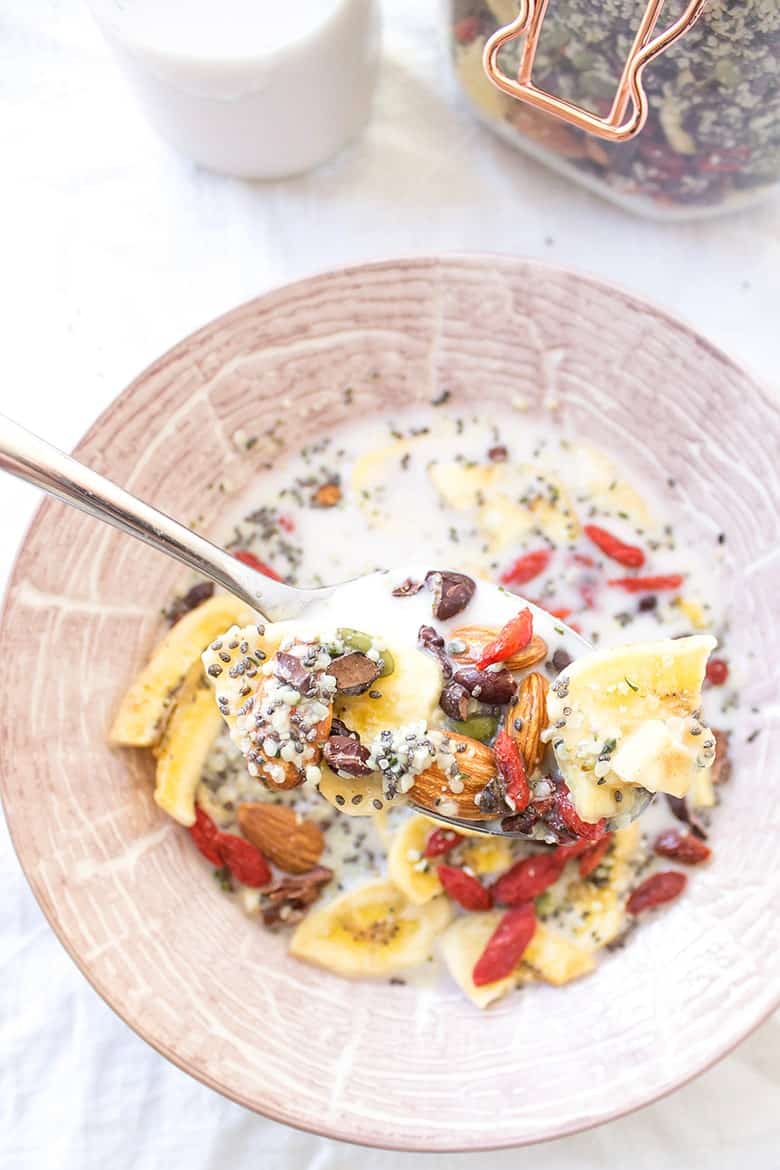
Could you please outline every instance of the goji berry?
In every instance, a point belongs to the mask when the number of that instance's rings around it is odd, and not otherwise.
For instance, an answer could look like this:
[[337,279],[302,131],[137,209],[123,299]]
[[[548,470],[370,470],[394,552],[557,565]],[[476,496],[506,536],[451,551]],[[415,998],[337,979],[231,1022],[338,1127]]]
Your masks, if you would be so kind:
[[516,905],[531,901],[542,893],[560,877],[567,859],[557,850],[534,855],[519,861],[497,879],[492,888],[493,895],[495,902],[505,905]]
[[638,914],[645,910],[652,908],[675,899],[681,894],[687,883],[686,875],[676,871],[663,871],[652,875],[643,881],[632,893],[626,905],[627,911],[632,914]]
[[486,889],[476,877],[457,867],[442,864],[437,867],[436,872],[447,895],[467,910],[476,911],[491,909],[493,903],[493,898],[490,890]]
[[610,579],[607,582],[609,586],[622,588],[630,593],[647,592],[652,592],[664,590],[673,590],[678,588],[682,585],[683,577],[680,573],[667,575]]
[[570,792],[565,786],[560,786],[556,792],[555,805],[565,825],[575,836],[587,839],[592,842],[600,839],[605,831],[605,822],[604,818],[594,823],[582,820],[574,807]]
[[596,564],[595,560],[590,556],[586,554],[578,552],[571,553],[572,562],[584,567],[593,568]]
[[234,557],[244,564],[252,568],[270,578],[277,581],[283,581],[282,576],[276,572],[273,568],[259,558],[252,551],[240,549],[234,552]]
[[536,920],[535,909],[531,903],[508,910],[502,917],[473,969],[472,976],[473,983],[477,986],[483,986],[510,975],[521,959],[532,939],[536,928]]
[[220,831],[211,819],[200,806],[196,806],[195,814],[196,818],[194,823],[189,830],[196,847],[207,860],[220,868],[223,862],[219,847]]
[[453,34],[455,39],[458,43],[463,45],[468,44],[474,41],[479,33],[480,29],[480,22],[478,17],[473,16],[464,18],[455,23],[453,27]]
[[585,853],[593,847],[592,843],[586,839],[580,839],[574,842],[556,847],[555,854],[567,861],[580,856]]
[[693,865],[702,863],[710,858],[712,851],[701,839],[691,833],[682,833],[676,829],[669,829],[658,836],[654,843],[654,852],[659,855],[670,858],[682,863]]
[[582,853],[579,859],[579,872],[581,877],[587,877],[597,869],[608,852],[612,838],[612,834],[605,834],[600,840],[589,846],[589,848]]
[[543,572],[547,567],[552,555],[552,549],[545,548],[527,553],[517,559],[500,577],[501,583],[507,585],[522,585],[532,580]]
[[453,830],[441,828],[433,831],[427,839],[423,853],[426,858],[431,858],[445,855],[462,841],[462,836]]
[[533,618],[530,610],[526,608],[504,625],[495,639],[490,642],[483,648],[481,657],[477,663],[477,668],[481,670],[497,662],[504,661],[526,647],[530,642],[533,636]]
[[609,558],[628,568],[640,568],[645,562],[645,553],[640,547],[623,542],[606,530],[596,525],[585,525],[584,531],[588,538]]
[[266,860],[256,847],[242,838],[230,833],[221,833],[218,842],[221,863],[227,866],[236,880],[248,887],[257,888],[268,884],[271,879],[271,870]]
[[293,519],[286,515],[280,515],[278,518],[278,525],[283,531],[289,534],[295,531],[295,523]]
[[725,660],[717,658],[709,660],[706,669],[706,679],[713,685],[719,686],[725,683],[729,674],[729,667]]
[[531,794],[524,761],[518,746],[509,734],[502,729],[497,736],[493,748],[497,766],[505,785],[505,794],[514,812],[522,812],[527,808],[530,801]]

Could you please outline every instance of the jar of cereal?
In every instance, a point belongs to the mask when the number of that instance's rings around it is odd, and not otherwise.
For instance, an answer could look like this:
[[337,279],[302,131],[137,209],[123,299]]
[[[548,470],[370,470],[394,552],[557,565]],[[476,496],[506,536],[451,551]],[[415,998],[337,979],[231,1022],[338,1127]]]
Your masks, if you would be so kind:
[[480,119],[504,138],[564,174],[632,210],[661,218],[688,218],[742,207],[775,190],[780,183],[780,0],[673,0],[660,20],[662,0],[606,0],[526,0],[449,0],[449,30],[457,78]]

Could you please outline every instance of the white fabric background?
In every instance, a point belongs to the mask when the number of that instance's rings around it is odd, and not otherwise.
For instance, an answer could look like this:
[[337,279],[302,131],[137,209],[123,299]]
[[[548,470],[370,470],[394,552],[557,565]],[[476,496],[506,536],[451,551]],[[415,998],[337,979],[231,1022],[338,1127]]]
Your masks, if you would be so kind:
[[[586,269],[631,287],[684,315],[769,382],[777,382],[780,234],[777,202],[735,218],[669,226],[637,221],[546,173],[478,130],[459,103],[447,69],[437,0],[386,0],[385,64],[374,118],[365,137],[336,161],[309,177],[266,186],[238,183],[198,171],[163,147],[144,125],[86,12],[76,0],[0,0],[0,408],[64,446],[72,445],[94,417],[141,368],[172,343],[219,312],[269,287],[322,268],[394,254],[461,249],[507,250]],[[138,1040],[91,990],[57,943],[28,890],[4,829],[0,827],[0,1165],[6,1170],[224,1170],[440,1170],[593,1170],[611,1167],[636,1170],[777,1170],[780,1091],[780,1020],[777,1016],[717,1067],[666,1101],[597,1131],[539,1148],[486,1155],[427,1157],[366,1151],[303,1135],[251,1115],[190,1080]],[[32,490],[9,480],[0,482],[0,575],[4,580],[37,498]]]

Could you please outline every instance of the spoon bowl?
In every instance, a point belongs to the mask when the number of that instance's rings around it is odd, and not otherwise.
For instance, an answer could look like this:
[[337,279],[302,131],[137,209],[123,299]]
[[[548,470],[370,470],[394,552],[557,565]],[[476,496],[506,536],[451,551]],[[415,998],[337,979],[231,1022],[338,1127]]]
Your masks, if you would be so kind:
[[[224,588],[274,623],[320,613],[329,614],[343,600],[343,623],[349,618],[355,585],[370,578],[388,576],[390,569],[350,581],[314,589],[299,589],[265,575],[177,521],[41,439],[8,418],[0,415],[0,468],[39,487],[63,501],[111,525],[184,564]],[[532,840],[555,845],[559,840],[542,821],[525,828],[516,817],[501,817],[477,822],[448,817],[434,809],[420,807],[410,800],[411,806],[446,825],[483,834]],[[552,631],[571,661],[592,649],[588,642],[568,626],[539,607],[512,594],[513,607],[527,606],[533,613],[535,629],[542,634]],[[639,788],[630,809],[608,821],[607,829],[621,828],[643,813],[654,795]],[[486,581],[479,584],[481,598],[492,592],[495,612],[506,611],[507,591]],[[425,579],[425,568],[393,574],[399,578]]]

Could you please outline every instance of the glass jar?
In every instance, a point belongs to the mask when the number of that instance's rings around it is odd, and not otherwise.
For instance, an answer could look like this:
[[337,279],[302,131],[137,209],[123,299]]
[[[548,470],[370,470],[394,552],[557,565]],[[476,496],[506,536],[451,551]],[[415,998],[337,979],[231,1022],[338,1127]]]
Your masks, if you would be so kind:
[[[778,188],[780,181],[780,0],[710,0],[698,22],[667,50],[649,64],[642,78],[650,106],[646,124],[636,137],[621,143],[608,143],[499,91],[487,78],[481,62],[486,39],[518,16],[517,0],[448,0],[452,51],[458,80],[481,120],[505,138],[553,168],[634,211],[661,218],[681,219],[736,209]],[[533,68],[533,84],[602,115],[608,112],[645,6],[645,0],[550,0]],[[511,76],[517,75],[522,41],[513,40],[498,55],[501,71]],[[674,0],[662,14],[657,32],[668,26],[684,8],[680,0]]]

